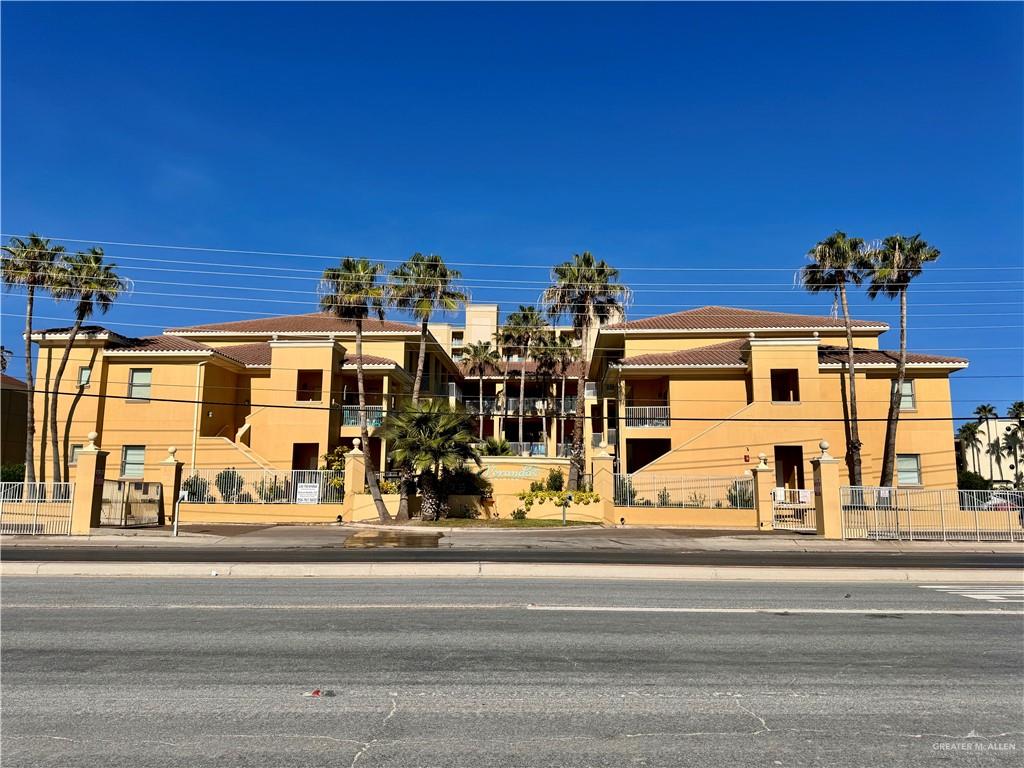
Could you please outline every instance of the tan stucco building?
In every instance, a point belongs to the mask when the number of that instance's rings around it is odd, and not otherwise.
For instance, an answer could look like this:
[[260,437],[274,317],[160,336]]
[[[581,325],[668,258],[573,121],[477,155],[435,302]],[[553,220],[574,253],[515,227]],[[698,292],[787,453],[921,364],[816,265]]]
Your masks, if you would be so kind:
[[[173,446],[186,469],[250,468],[303,469],[318,467],[324,454],[359,435],[352,323],[317,313],[173,328],[155,337],[129,338],[97,325],[84,328],[74,347],[62,388],[59,420],[71,460],[93,430],[99,446],[109,453],[107,478],[146,478]],[[713,307],[607,325],[595,334],[585,396],[587,461],[606,451],[615,457],[618,473],[736,476],[753,467],[762,452],[775,464],[779,486],[804,487],[810,482],[809,461],[824,438],[840,458],[845,452],[844,407],[845,330],[834,318]],[[899,483],[955,488],[949,375],[968,363],[958,358],[911,354],[898,443]],[[575,416],[576,379],[567,378],[563,405],[561,379],[528,376],[523,441],[518,441],[518,384],[521,361],[484,376],[484,436],[501,435],[519,444],[516,451],[550,459],[566,455]],[[419,327],[395,321],[365,321],[364,364],[372,428],[397,400],[410,394],[419,340]],[[879,337],[889,329],[884,323],[857,320],[855,332],[865,484],[877,484],[886,410],[897,355],[879,349]],[[429,339],[424,391],[479,411],[479,379],[465,374],[451,352],[461,342],[484,339],[492,321],[488,311],[466,327],[442,326]],[[50,329],[33,334],[39,350],[36,411],[40,436],[47,372],[56,369],[68,329]],[[368,459],[379,469],[387,469],[387,445],[373,434]],[[500,418],[507,400],[510,417]],[[37,458],[49,447],[36,445]]]

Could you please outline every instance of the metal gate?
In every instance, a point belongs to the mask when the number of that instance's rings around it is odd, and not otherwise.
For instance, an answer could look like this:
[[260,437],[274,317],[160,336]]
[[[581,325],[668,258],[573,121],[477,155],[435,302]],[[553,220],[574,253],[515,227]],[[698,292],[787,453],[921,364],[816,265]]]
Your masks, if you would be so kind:
[[4,482],[0,485],[0,534],[31,534],[70,535],[74,483],[44,483]]
[[100,526],[123,527],[157,526],[162,524],[162,484],[156,482],[104,480],[102,497]]
[[783,529],[806,533],[817,533],[815,501],[813,491],[805,489],[795,489],[778,487],[772,490],[773,520],[773,527],[777,529]]

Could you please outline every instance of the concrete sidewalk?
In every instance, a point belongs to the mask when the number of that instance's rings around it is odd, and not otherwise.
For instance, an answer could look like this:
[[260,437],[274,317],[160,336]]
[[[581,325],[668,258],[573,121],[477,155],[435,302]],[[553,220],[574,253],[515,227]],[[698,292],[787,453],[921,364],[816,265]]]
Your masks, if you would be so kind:
[[220,525],[216,526],[194,526],[174,538],[169,529],[95,529],[91,536],[46,536],[0,535],[0,548],[30,547],[34,548],[99,547],[122,549],[173,548],[305,549],[364,548],[494,549],[627,552],[631,551],[674,552],[710,552],[907,553],[947,552],[952,553],[1022,553],[1024,546],[1021,542],[861,541],[836,541],[786,532],[756,533],[723,530],[577,527],[514,530],[498,529],[360,525],[297,526]]

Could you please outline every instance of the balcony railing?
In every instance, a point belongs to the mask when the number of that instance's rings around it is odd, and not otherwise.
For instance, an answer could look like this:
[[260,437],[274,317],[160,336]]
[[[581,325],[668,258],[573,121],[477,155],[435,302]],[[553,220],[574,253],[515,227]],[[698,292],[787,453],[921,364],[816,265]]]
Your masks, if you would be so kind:
[[645,428],[664,427],[670,426],[670,406],[625,406],[625,426]]
[[512,450],[515,455],[546,456],[546,445],[542,442],[510,442],[509,444]]
[[[383,405],[366,405],[367,426],[372,428],[381,426],[383,419]],[[343,407],[343,426],[359,426],[359,405],[347,405]]]
[[[591,447],[599,447],[605,439],[605,434],[601,432],[591,434]],[[607,442],[608,446],[615,446],[617,443],[617,431],[614,427],[607,430]]]
[[[464,400],[467,412],[474,415],[480,413],[480,402],[478,397],[467,396]],[[498,401],[496,397],[485,397],[483,400],[483,414],[488,415],[495,413]]]

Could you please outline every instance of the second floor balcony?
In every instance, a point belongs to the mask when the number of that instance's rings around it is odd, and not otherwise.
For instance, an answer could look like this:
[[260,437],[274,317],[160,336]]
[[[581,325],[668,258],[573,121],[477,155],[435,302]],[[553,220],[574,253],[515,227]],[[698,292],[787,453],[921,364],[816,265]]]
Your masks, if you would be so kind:
[[[359,421],[360,409],[358,405],[346,405],[342,407],[342,427],[359,427]],[[370,428],[380,427],[383,421],[384,409],[383,405],[366,405],[367,426]]]
[[654,428],[669,427],[671,422],[670,405],[658,405],[654,406],[625,406],[625,428]]

